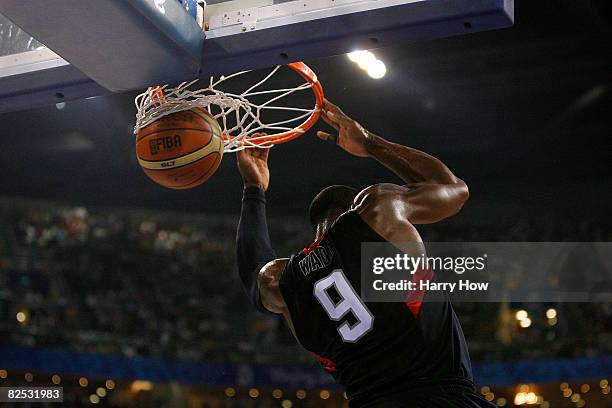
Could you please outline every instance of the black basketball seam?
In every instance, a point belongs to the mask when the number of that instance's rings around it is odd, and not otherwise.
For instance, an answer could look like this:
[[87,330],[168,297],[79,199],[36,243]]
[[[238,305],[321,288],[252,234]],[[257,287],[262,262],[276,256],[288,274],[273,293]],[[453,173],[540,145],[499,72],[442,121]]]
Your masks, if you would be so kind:
[[[176,188],[189,188],[187,187],[197,182],[209,174],[213,169],[216,170],[215,165],[220,159],[223,156],[220,154],[218,154],[218,157],[213,164],[213,167],[212,165],[210,170],[209,170],[204,174],[195,180],[187,184],[179,186],[173,187]],[[219,153],[217,152],[212,152],[215,153]]]
[[215,133],[211,130],[202,129],[198,128],[165,128],[167,129],[160,130],[156,130],[147,134],[140,136],[137,137],[136,142],[138,142],[145,138],[158,133],[169,131],[173,131],[186,130],[205,133],[210,133],[214,134]]
[[187,153],[184,154],[180,156],[166,159],[153,160],[149,160],[145,159],[138,155],[138,151],[137,153],[137,157],[144,161],[149,162],[161,162],[166,161],[179,159],[196,152],[207,147],[213,140],[214,135],[208,142],[207,144]]
[[221,154],[217,151],[213,151],[202,157],[192,162],[182,165],[174,167],[165,168],[157,169],[148,169],[143,167],[144,170],[151,171],[167,171],[176,169],[180,168],[196,163],[212,154]]

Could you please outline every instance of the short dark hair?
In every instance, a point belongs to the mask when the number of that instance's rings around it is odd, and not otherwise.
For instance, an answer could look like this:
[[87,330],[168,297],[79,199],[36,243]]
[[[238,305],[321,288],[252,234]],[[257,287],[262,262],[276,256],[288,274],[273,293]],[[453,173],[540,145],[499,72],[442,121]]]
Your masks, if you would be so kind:
[[312,201],[309,208],[310,221],[314,230],[318,224],[331,215],[338,215],[350,209],[358,192],[358,190],[349,186],[343,185],[332,185],[319,192]]

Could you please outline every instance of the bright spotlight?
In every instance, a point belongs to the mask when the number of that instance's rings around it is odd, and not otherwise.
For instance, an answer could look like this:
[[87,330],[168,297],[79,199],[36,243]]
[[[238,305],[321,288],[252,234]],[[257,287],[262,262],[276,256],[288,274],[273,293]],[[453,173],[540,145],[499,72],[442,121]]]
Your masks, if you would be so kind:
[[27,314],[21,311],[16,314],[16,320],[20,323],[25,323],[27,319]]
[[523,405],[525,404],[526,400],[526,395],[524,392],[520,392],[516,394],[514,400],[514,404],[518,406]]
[[515,315],[516,319],[519,321],[521,321],[527,318],[528,316],[528,315],[527,311],[523,310],[518,310]]
[[362,51],[355,51],[348,53],[347,56],[351,62],[357,63],[360,53],[364,52]]
[[350,60],[355,63],[363,70],[367,70],[368,66],[373,62],[377,60],[375,55],[369,51],[356,51],[348,54]]
[[527,318],[524,319],[519,322],[521,323],[519,323],[522,328],[526,328],[530,327],[532,323],[531,319],[527,317]]
[[362,60],[375,59],[376,59],[373,53],[369,51],[363,50],[358,50],[348,53],[347,55],[350,61],[357,63],[361,62]]
[[371,78],[376,79],[380,79],[384,77],[387,71],[384,62],[383,62],[379,60],[376,60],[370,63],[369,63],[366,69],[367,73]]

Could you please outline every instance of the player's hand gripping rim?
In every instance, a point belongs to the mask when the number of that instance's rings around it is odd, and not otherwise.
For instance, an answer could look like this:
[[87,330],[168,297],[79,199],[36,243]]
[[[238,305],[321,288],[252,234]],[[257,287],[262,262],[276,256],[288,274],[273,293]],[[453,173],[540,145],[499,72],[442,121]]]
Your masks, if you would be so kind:
[[321,139],[335,144],[351,154],[360,157],[369,157],[367,146],[368,139],[370,135],[368,131],[356,121],[347,116],[341,109],[326,99],[321,109],[321,118],[328,124],[337,131],[337,135],[321,131],[317,131],[317,136]]

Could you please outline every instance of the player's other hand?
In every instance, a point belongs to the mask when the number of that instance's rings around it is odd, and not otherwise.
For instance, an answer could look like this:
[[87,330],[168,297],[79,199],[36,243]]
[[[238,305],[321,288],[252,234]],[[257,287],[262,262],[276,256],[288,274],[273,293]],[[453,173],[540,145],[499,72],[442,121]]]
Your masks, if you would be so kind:
[[317,131],[317,136],[323,140],[335,143],[346,151],[358,157],[369,157],[366,145],[369,132],[356,121],[347,116],[341,109],[326,99],[323,104],[321,118],[337,131],[337,135],[332,134],[321,131]]
[[[248,148],[241,151],[237,152],[237,161],[238,169],[242,177],[245,187],[258,187],[265,191],[268,189],[270,176],[269,170],[267,162],[270,149],[262,148]],[[255,134],[252,136],[261,136],[265,134]]]

